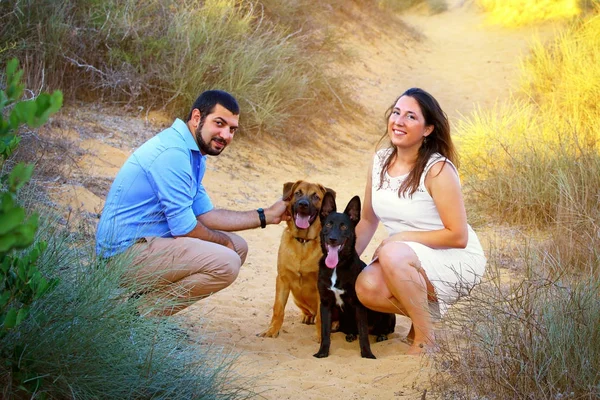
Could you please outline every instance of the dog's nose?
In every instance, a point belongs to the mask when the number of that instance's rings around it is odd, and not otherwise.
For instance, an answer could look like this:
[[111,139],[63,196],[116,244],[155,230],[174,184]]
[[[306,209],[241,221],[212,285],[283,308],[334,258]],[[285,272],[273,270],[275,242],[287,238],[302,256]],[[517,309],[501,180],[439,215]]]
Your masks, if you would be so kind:
[[309,204],[308,200],[304,199],[298,201],[297,205],[302,208],[306,208],[310,205]]
[[332,246],[334,246],[338,245],[338,238],[336,237],[328,237],[327,239],[327,243]]

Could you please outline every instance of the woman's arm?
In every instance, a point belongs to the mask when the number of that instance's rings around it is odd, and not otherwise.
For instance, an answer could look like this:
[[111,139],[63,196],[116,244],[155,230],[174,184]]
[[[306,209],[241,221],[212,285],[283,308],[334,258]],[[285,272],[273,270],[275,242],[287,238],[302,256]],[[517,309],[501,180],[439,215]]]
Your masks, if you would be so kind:
[[365,250],[377,229],[379,221],[373,210],[371,197],[372,187],[372,162],[367,175],[365,193],[362,206],[361,218],[356,228],[356,233],[357,237],[355,249],[360,256]]
[[433,248],[465,248],[468,241],[468,230],[466,213],[460,183],[457,172],[453,167],[442,162],[438,162],[432,166],[425,180],[425,185],[432,197],[445,229],[424,232],[412,231],[401,232],[392,236],[384,241],[414,241]]

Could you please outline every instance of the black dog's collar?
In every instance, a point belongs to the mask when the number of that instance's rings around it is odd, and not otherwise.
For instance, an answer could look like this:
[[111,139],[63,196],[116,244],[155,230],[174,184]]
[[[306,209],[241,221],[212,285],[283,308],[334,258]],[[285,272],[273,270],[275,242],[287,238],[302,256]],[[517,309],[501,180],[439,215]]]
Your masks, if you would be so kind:
[[304,244],[312,240],[316,240],[315,239],[311,239],[305,238],[295,237],[296,240],[303,244]]

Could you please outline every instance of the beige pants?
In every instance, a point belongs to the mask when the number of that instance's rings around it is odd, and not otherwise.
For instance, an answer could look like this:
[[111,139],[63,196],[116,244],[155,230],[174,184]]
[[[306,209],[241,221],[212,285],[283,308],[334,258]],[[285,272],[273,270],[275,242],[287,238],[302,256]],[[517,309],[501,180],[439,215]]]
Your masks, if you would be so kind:
[[247,256],[248,246],[244,239],[234,233],[224,232],[232,239],[236,252],[222,245],[193,238],[185,237],[169,238],[149,237],[145,238],[146,242],[134,244],[126,253],[132,258],[133,270],[129,277],[140,283],[154,287],[164,297],[176,300],[176,305],[170,307],[170,311],[165,311],[164,314],[173,314],[201,299],[227,287],[235,280]]

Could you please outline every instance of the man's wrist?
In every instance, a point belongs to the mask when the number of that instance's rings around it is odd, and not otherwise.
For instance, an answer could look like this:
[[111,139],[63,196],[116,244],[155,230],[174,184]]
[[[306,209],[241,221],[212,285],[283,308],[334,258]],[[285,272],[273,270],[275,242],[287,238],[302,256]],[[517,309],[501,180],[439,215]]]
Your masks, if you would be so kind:
[[257,211],[257,212],[259,216],[260,223],[260,227],[264,229],[266,227],[267,223],[264,211],[262,208],[258,208]]

